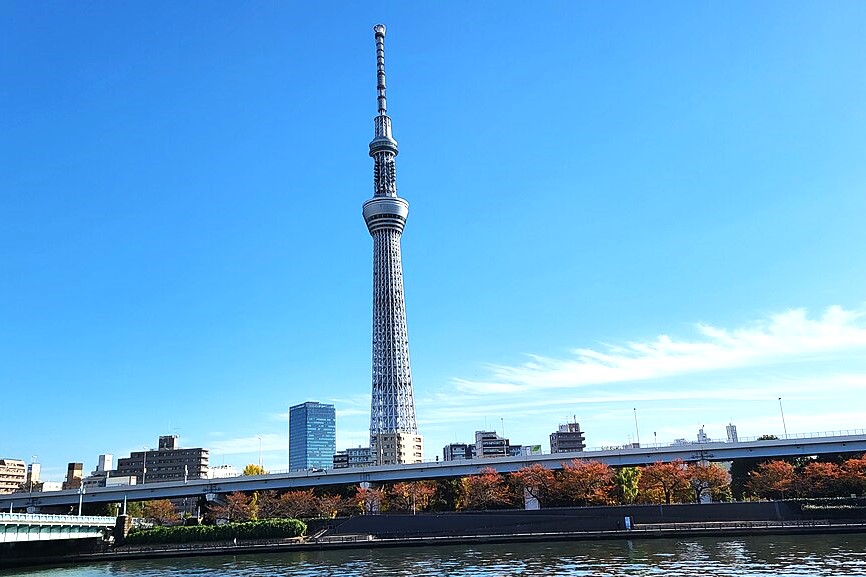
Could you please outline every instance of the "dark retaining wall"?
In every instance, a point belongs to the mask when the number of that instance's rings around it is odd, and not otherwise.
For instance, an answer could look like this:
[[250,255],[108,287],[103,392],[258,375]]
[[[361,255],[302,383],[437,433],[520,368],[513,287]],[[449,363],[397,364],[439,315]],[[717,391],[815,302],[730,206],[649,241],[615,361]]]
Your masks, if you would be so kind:
[[[834,517],[825,511],[818,513],[803,512],[797,502],[739,502],[733,503],[615,506],[607,507],[554,508],[528,511],[521,510],[473,511],[454,513],[392,514],[366,515],[328,522],[330,535],[369,534],[382,538],[457,535],[541,533],[612,530],[624,528],[624,519],[629,516],[635,524],[664,523],[693,523],[727,521],[790,521]],[[310,534],[324,527],[311,523]]]

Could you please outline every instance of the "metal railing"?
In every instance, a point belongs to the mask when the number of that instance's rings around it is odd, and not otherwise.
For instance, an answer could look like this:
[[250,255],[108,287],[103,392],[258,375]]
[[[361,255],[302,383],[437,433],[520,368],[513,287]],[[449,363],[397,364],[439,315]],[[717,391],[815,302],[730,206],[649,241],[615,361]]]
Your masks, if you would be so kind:
[[96,516],[61,515],[43,514],[21,513],[0,513],[0,523],[5,524],[52,524],[75,525],[89,525],[114,526],[116,521],[114,517]]

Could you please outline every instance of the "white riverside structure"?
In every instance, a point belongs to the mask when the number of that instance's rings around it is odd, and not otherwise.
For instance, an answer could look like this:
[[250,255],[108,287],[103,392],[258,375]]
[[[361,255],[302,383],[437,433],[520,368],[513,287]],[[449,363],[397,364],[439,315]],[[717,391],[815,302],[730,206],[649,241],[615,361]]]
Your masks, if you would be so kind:
[[[714,462],[745,458],[768,458],[817,455],[831,453],[866,453],[866,432],[859,431],[853,434],[781,439],[663,446],[646,448],[632,448],[469,460],[336,469],[319,472],[294,472],[181,482],[170,482],[90,489],[84,496],[84,503],[122,502],[125,497],[132,501],[169,498],[196,497],[243,491],[279,489],[295,489],[366,482],[389,482],[457,477],[475,474],[488,467],[504,474],[537,463],[551,469],[558,469],[573,459],[600,461],[612,466],[633,466],[680,460],[691,462],[704,460]],[[0,509],[20,508],[29,506],[42,507],[78,505],[79,495],[77,489],[46,493],[22,493],[0,496]]]
[[374,461],[381,464],[417,463],[423,460],[423,446],[417,427],[411,375],[402,268],[401,237],[408,214],[409,203],[397,195],[395,157],[398,153],[397,141],[392,137],[391,120],[387,113],[384,49],[385,25],[374,26],[377,61],[378,114],[374,120],[375,129],[374,138],[369,145],[369,155],[374,159],[374,196],[363,204],[363,217],[373,241],[373,319],[372,342],[372,388],[370,430],[370,442]]
[[104,531],[115,527],[116,517],[98,516],[53,515],[16,513],[0,513],[0,543],[10,543],[55,540],[99,538],[103,536]]

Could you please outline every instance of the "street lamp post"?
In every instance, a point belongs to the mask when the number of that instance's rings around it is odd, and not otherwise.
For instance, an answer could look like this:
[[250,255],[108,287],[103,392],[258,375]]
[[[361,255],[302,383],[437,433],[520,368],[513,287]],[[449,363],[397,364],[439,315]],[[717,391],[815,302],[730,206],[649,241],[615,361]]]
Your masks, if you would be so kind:
[[82,481],[82,483],[79,487],[78,494],[79,492],[79,503],[78,516],[82,516],[83,497],[85,493],[85,488]]
[[33,482],[34,468],[34,464],[37,459],[37,455],[31,455],[31,463],[29,475],[29,496],[32,505]]
[[262,469],[262,439],[261,435],[257,435],[259,443],[259,455],[258,464],[260,469]]
[[636,443],[639,448],[640,445],[640,439],[639,435],[638,422],[636,410],[636,406],[635,408],[633,408],[635,424],[636,438]]
[[778,396],[778,399],[780,410],[782,420],[783,424],[784,435],[787,440],[787,436],[788,437],[783,408],[782,403],[782,398]]
[[147,473],[146,465],[147,449],[146,447],[143,453],[143,461],[142,480],[142,484],[145,484],[146,480],[146,471]]

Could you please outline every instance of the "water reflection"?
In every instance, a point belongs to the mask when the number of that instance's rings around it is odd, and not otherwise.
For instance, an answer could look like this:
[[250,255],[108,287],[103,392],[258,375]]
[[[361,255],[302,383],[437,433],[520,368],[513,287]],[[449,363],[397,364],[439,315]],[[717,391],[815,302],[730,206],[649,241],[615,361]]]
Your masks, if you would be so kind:
[[71,568],[51,568],[20,573],[10,572],[0,573],[2,577],[25,575],[45,577],[268,577],[278,575],[290,577],[324,576],[343,577],[507,577],[520,575],[617,577],[634,576],[800,577],[847,575],[866,576],[866,535],[837,535],[831,536],[774,537],[747,538],[574,542],[362,550],[188,558],[180,559],[118,562]]

